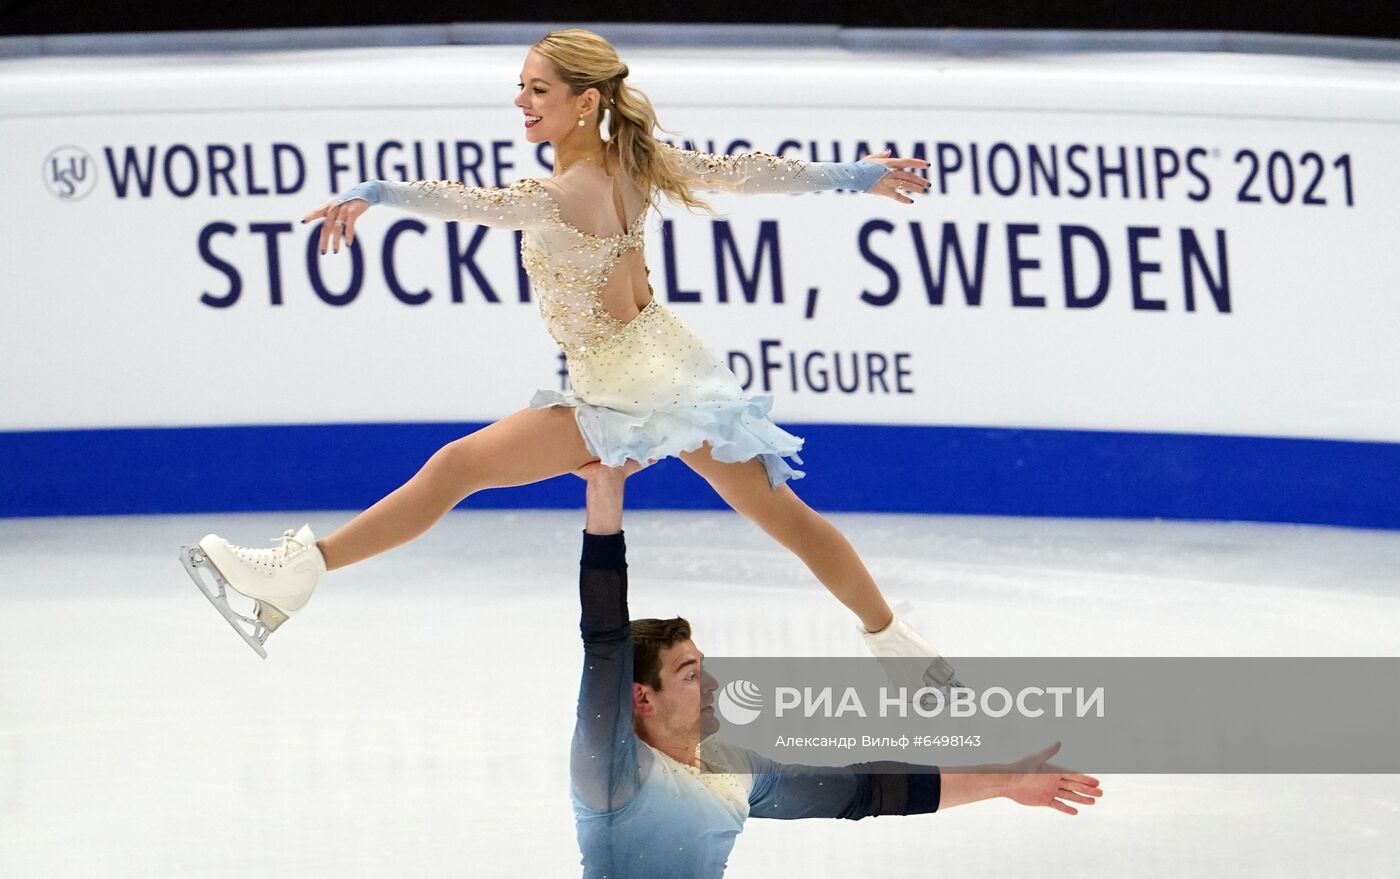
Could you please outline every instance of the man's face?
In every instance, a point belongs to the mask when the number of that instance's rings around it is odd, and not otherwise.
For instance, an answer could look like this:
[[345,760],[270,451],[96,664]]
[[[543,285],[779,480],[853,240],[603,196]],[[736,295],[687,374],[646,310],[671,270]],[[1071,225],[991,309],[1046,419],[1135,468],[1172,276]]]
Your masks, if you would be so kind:
[[698,740],[716,732],[720,726],[713,703],[719,682],[703,670],[703,655],[690,639],[664,647],[659,653],[661,688],[658,692],[645,685],[638,685],[652,706],[652,712],[644,715],[655,730],[670,739],[683,740]]

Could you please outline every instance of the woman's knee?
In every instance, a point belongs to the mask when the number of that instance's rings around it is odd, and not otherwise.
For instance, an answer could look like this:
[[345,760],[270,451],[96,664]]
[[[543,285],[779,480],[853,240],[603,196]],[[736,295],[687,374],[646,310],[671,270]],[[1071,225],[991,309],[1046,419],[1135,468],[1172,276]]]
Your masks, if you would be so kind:
[[472,448],[471,437],[467,436],[449,443],[439,448],[425,464],[420,473],[435,485],[439,485],[463,497],[472,493],[480,488],[479,457]]

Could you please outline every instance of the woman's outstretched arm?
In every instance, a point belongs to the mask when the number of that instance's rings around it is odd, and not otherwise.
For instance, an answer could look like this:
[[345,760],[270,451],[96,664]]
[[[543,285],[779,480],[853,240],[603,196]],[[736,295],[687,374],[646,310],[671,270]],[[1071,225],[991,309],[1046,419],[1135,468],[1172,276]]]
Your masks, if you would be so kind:
[[526,178],[504,187],[486,187],[470,186],[454,181],[432,180],[405,182],[382,180],[364,181],[304,217],[302,223],[325,217],[321,232],[320,249],[323,255],[329,248],[337,252],[342,239],[348,244],[353,241],[355,224],[359,217],[373,205],[385,205],[426,217],[475,223],[501,229],[529,229],[547,222],[551,216],[553,203],[547,191],[538,180]]
[[695,189],[751,194],[809,192],[844,189],[895,197],[905,203],[912,201],[895,192],[902,186],[904,190],[923,192],[929,181],[902,168],[927,168],[930,163],[921,159],[897,159],[886,156],[889,150],[852,162],[818,162],[782,157],[761,151],[729,155],[704,153],[662,144],[663,154],[668,155]]

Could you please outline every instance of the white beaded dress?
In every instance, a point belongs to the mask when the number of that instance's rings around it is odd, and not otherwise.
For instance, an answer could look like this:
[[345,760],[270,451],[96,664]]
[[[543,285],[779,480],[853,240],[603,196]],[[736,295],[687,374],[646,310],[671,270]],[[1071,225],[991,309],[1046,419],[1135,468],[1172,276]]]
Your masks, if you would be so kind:
[[[768,416],[771,395],[745,395],[737,376],[655,297],[632,320],[621,322],[603,307],[601,293],[618,262],[629,249],[644,247],[645,206],[629,224],[623,222],[620,201],[615,205],[619,233],[605,236],[588,233],[563,220],[558,202],[537,179],[523,179],[504,187],[474,187],[451,181],[366,181],[340,199],[357,197],[428,216],[476,223],[496,228],[522,230],[521,256],[546,326],[566,356],[571,389],[568,393],[541,389],[530,402],[530,408],[573,407],[587,448],[607,466],[620,466],[629,458],[643,463],[710,445],[713,458],[724,463],[761,459],[772,487],[803,475],[782,459],[791,458],[800,464],[801,439],[778,427]],[[794,193],[844,188],[866,190],[887,168],[872,162],[825,163],[783,158],[762,152],[722,156],[675,148],[658,141],[658,146],[686,176],[693,190],[745,193]]]

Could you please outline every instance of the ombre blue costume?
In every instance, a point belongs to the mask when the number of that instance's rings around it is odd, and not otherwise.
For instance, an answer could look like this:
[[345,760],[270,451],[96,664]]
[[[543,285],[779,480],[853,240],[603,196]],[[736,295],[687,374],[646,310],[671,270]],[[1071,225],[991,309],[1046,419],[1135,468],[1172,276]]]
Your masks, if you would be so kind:
[[635,879],[664,876],[680,879],[713,879],[723,874],[730,851],[747,818],[860,818],[876,815],[936,812],[942,790],[937,768],[890,763],[820,768],[776,763],[749,750],[727,745],[711,737],[701,741],[698,754],[713,772],[680,763],[639,739],[632,724],[633,642],[630,634],[624,537],[621,533],[601,536],[585,533],[580,568],[581,631],[585,654],[571,758],[572,795],[585,879]]
[[[539,391],[530,402],[530,408],[573,407],[587,449],[607,466],[622,466],[628,458],[643,463],[709,445],[715,461],[733,463],[759,458],[773,487],[803,475],[782,460],[789,456],[798,462],[802,440],[776,426],[767,415],[773,401],[769,395],[744,396],[738,377],[654,296],[635,318],[623,323],[602,307],[602,291],[625,251],[643,246],[644,208],[628,223],[613,180],[617,235],[592,235],[565,221],[554,198],[537,179],[522,179],[506,187],[471,187],[448,181],[395,182],[380,180],[361,182],[339,198],[339,203],[354,198],[430,216],[522,231],[521,257],[549,331],[566,355],[572,392]],[[845,189],[868,192],[890,169],[875,161],[826,163],[784,158],[759,151],[723,156],[675,148],[658,141],[659,154],[671,161],[693,190],[741,193],[790,193]],[[592,210],[597,227],[611,221],[597,205],[567,207]]]

